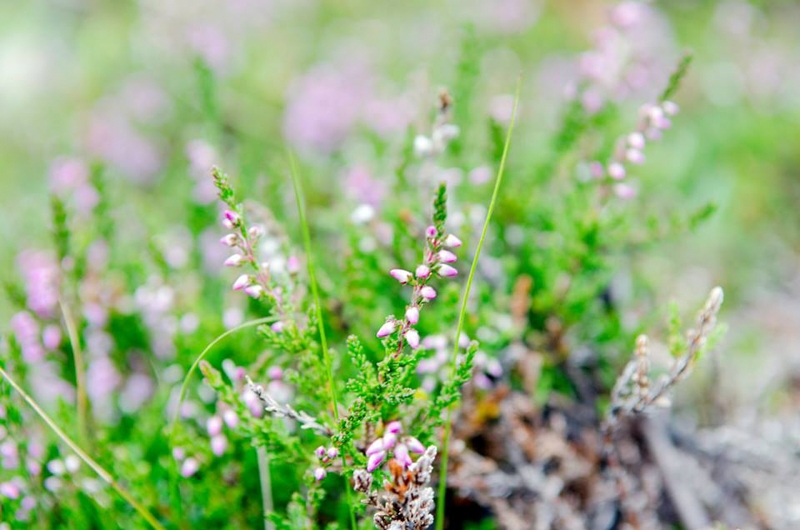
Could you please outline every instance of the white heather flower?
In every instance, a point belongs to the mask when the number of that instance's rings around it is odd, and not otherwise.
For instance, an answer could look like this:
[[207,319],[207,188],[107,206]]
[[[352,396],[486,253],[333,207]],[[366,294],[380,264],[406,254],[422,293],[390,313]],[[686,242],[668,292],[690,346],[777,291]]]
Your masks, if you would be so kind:
[[679,106],[675,103],[671,101],[664,101],[662,104],[662,108],[667,115],[672,116],[676,115],[680,110]]
[[439,259],[444,263],[452,263],[457,261],[457,256],[453,253],[447,250],[441,250],[438,254]]
[[71,454],[64,458],[64,465],[67,472],[72,473],[77,472],[80,466],[80,459],[75,455]]
[[614,162],[609,165],[608,170],[609,176],[617,180],[624,179],[626,175],[626,171],[623,165],[617,162]]
[[232,289],[237,291],[242,290],[246,287],[251,283],[251,278],[248,274],[243,274],[236,279],[232,286]]
[[413,325],[417,324],[419,320],[419,308],[416,306],[410,306],[406,311],[405,316],[409,323]]
[[227,409],[223,414],[223,419],[225,423],[228,427],[232,429],[237,427],[239,422],[239,418],[236,412],[231,409]]
[[443,277],[453,277],[457,275],[458,271],[453,267],[445,264],[441,264],[437,270],[438,274]]
[[233,254],[225,260],[224,265],[228,267],[236,267],[241,266],[244,260],[243,256],[239,254]]
[[444,241],[444,245],[453,248],[459,248],[462,244],[461,240],[453,234],[448,234]]
[[423,157],[431,155],[433,152],[433,142],[427,137],[423,135],[419,135],[414,138],[414,146],[413,144],[414,153],[419,157]]
[[230,247],[235,247],[238,243],[238,236],[235,234],[228,234],[221,238],[220,243],[224,245]]
[[314,476],[317,481],[321,481],[322,480],[326,477],[327,473],[325,469],[321,467],[317,467],[314,471]]
[[634,164],[639,165],[643,164],[645,162],[645,158],[644,154],[640,150],[633,148],[628,148],[625,155],[628,161]]
[[363,224],[367,223],[372,220],[375,216],[375,210],[373,206],[364,203],[357,206],[353,211],[351,215],[351,219],[353,223],[358,224]]
[[646,143],[644,135],[640,132],[635,132],[628,135],[627,141],[629,146],[635,149],[640,149],[638,150],[644,149]]

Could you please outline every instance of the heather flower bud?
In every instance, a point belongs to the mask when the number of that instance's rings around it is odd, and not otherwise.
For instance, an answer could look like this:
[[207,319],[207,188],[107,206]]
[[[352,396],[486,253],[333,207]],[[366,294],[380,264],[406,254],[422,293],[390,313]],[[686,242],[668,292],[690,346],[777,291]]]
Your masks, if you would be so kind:
[[419,322],[419,308],[416,306],[410,306],[406,311],[405,316],[407,320],[410,324],[415,325]]
[[384,451],[392,449],[395,445],[397,441],[397,434],[390,432],[386,432],[382,438],[383,442]]
[[279,366],[271,366],[268,370],[267,374],[270,379],[275,380],[282,380],[284,373],[283,369]]
[[230,210],[226,210],[224,214],[223,224],[226,228],[231,229],[239,226],[241,222],[241,217],[237,213]]
[[418,454],[423,454],[425,451],[425,447],[417,438],[413,437],[408,437],[403,440],[405,444],[411,452]]
[[378,438],[367,448],[366,453],[367,456],[371,456],[375,454],[380,453],[384,451],[384,442],[382,438]]
[[603,166],[600,162],[594,161],[589,164],[589,171],[592,177],[599,179],[603,177],[605,171]]
[[429,238],[435,238],[438,232],[437,231],[436,227],[432,226],[428,226],[426,229],[426,237]]
[[445,277],[453,277],[457,275],[458,271],[454,268],[445,264],[439,266],[437,271],[440,276]]
[[320,467],[319,467],[314,470],[314,476],[317,481],[321,481],[322,480],[326,477],[327,473],[327,472],[324,468]]
[[631,163],[639,165],[645,163],[645,157],[641,150],[630,148],[626,150],[626,159]]
[[617,180],[624,179],[626,175],[626,171],[623,165],[619,163],[615,162],[609,165],[608,170],[609,176]]
[[227,438],[223,435],[216,435],[211,440],[211,449],[213,454],[218,457],[223,455],[227,447]]
[[273,323],[270,327],[271,330],[277,333],[279,333],[283,331],[285,327],[285,326],[284,322],[280,321]]
[[261,297],[264,292],[263,286],[258,285],[251,285],[245,288],[244,287],[244,292],[248,295],[256,299]]
[[265,232],[263,228],[259,225],[254,225],[248,230],[248,234],[250,238],[256,239],[259,238],[264,235]]
[[418,349],[420,342],[420,337],[418,331],[411,329],[405,333],[405,338],[407,342],[412,349]]
[[632,187],[628,185],[620,183],[614,186],[614,191],[616,195],[620,198],[624,200],[633,199],[636,195],[636,190]]
[[393,434],[397,434],[401,432],[402,430],[402,424],[398,421],[395,420],[387,424],[385,428],[385,431]]
[[396,328],[396,321],[390,320],[385,323],[379,330],[376,336],[379,338],[384,338],[390,335],[395,332]]
[[228,427],[232,429],[238,427],[239,418],[235,411],[231,409],[227,409],[223,414],[223,419],[225,423]]
[[337,458],[339,454],[338,448],[332,447],[327,450],[327,454],[328,458],[333,459]]
[[235,234],[228,234],[220,239],[220,243],[229,247],[233,247],[237,245],[238,243],[238,236]]
[[391,276],[402,284],[407,284],[411,280],[413,276],[411,272],[403,269],[393,269],[389,271]]
[[429,286],[424,286],[420,291],[420,295],[426,300],[433,300],[437,295],[436,290]]
[[235,267],[239,266],[243,263],[244,259],[243,255],[238,254],[234,254],[225,260],[224,265],[230,267]]
[[183,461],[180,473],[184,478],[188,478],[194,475],[198,471],[200,466],[198,461],[194,457],[189,457]]
[[290,256],[287,261],[287,269],[290,274],[295,274],[299,272],[300,268],[300,259],[296,256]]
[[410,466],[413,462],[409,454],[408,449],[404,444],[399,444],[394,451],[394,458],[398,461],[405,467]]
[[452,248],[456,248],[461,247],[462,243],[460,239],[452,234],[448,234],[444,240],[444,245]]
[[212,416],[207,420],[206,425],[208,435],[213,437],[220,434],[222,430],[223,420],[218,416]]
[[233,284],[232,289],[236,291],[242,290],[246,287],[251,283],[251,279],[249,275],[244,274],[238,277]]
[[639,150],[644,149],[645,145],[645,137],[639,132],[635,132],[628,135],[627,141],[629,146],[635,149]]
[[416,268],[415,274],[416,272],[416,277],[420,279],[426,279],[430,277],[431,271],[429,267],[425,265],[421,265]]
[[447,250],[441,250],[438,254],[440,261],[444,263],[452,263],[457,261],[457,256],[453,253]]
[[433,143],[431,139],[423,135],[419,135],[414,138],[414,142],[413,147],[415,154],[419,157],[427,156],[433,153]]
[[671,101],[664,101],[662,104],[662,108],[667,115],[672,116],[676,115],[680,110],[679,106],[675,103]]
[[372,472],[379,467],[385,458],[385,452],[381,451],[376,453],[369,456],[367,466],[366,468],[368,472]]
[[315,455],[320,459],[324,458],[326,454],[326,450],[323,446],[319,446],[315,451]]

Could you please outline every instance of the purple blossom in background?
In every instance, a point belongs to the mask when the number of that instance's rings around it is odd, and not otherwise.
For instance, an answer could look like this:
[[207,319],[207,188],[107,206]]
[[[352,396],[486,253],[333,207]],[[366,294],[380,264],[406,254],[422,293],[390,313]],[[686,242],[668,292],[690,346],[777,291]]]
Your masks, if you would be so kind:
[[17,256],[17,265],[24,279],[28,307],[42,318],[52,318],[58,314],[58,306],[60,282],[60,271],[57,263],[53,256],[48,252],[33,250],[25,250]]

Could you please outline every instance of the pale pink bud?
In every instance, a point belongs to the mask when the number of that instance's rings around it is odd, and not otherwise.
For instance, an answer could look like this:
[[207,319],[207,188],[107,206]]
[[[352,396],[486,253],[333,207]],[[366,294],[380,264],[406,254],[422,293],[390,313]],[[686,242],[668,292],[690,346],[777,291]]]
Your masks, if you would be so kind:
[[428,226],[426,229],[426,237],[429,238],[435,238],[438,232],[435,226]]
[[645,132],[646,135],[649,140],[655,141],[660,140],[663,136],[662,131],[657,128],[653,127],[649,127]]
[[671,101],[664,101],[662,104],[662,108],[667,115],[672,116],[676,115],[680,110],[679,106],[675,103]]
[[673,125],[670,119],[666,117],[663,117],[657,120],[653,120],[653,126],[660,130],[664,130],[668,129]]
[[412,278],[412,273],[406,270],[402,269],[393,269],[389,271],[391,276],[402,284],[407,284]]
[[416,277],[420,279],[427,279],[430,275],[431,272],[429,267],[425,265],[419,265],[416,269],[415,274],[416,272]]
[[263,287],[259,285],[250,285],[243,290],[249,296],[256,299],[260,298],[263,295],[264,291]]
[[267,374],[270,379],[275,380],[281,380],[284,375],[283,369],[279,366],[271,366],[268,370]]
[[372,472],[380,466],[384,459],[386,454],[382,450],[369,456],[366,470],[369,472]]
[[405,334],[405,338],[407,342],[412,349],[418,349],[420,342],[420,337],[418,332],[413,329],[409,329]]
[[603,177],[605,171],[603,165],[599,162],[595,161],[590,163],[589,169],[591,176],[598,179]]
[[396,328],[396,321],[390,320],[385,323],[379,330],[376,336],[379,338],[384,338],[390,335],[395,332]]
[[222,418],[218,416],[211,416],[207,421],[206,426],[208,435],[213,437],[218,435],[221,433],[223,424]]
[[223,455],[227,447],[227,438],[223,435],[218,435],[211,438],[211,449],[213,454],[219,457]]
[[194,457],[189,457],[183,461],[180,473],[184,478],[188,478],[192,476],[199,470],[200,466],[198,461]]
[[617,180],[624,179],[626,175],[626,171],[623,165],[617,162],[614,162],[609,165],[608,170],[609,176]]
[[285,326],[284,322],[280,321],[274,323],[270,326],[271,330],[277,333],[278,333],[282,332],[285,328]]
[[243,263],[244,259],[242,255],[238,254],[234,254],[229,257],[224,261],[224,265],[230,267],[238,267]]
[[392,432],[386,432],[382,438],[383,442],[384,451],[392,449],[395,445],[397,441],[397,435]]
[[238,427],[239,418],[235,411],[231,409],[227,409],[223,414],[223,419],[225,423],[228,427],[232,429]]
[[616,184],[614,187],[614,191],[616,195],[620,198],[624,200],[632,199],[637,195],[636,190],[632,187],[628,185],[624,184]]
[[453,234],[448,234],[444,240],[444,245],[453,248],[459,248],[462,244],[461,240]]
[[232,289],[238,291],[242,290],[246,287],[251,283],[251,279],[249,275],[244,274],[238,277],[233,284]]
[[264,235],[264,229],[259,225],[254,225],[248,230],[248,234],[250,238],[257,239]]
[[299,272],[300,268],[300,261],[298,257],[294,256],[290,256],[287,261],[287,269],[290,274],[295,274]]
[[405,316],[409,323],[415,326],[419,322],[419,318],[420,314],[418,306],[410,306],[406,311]]
[[326,450],[323,446],[319,446],[315,451],[315,455],[320,459],[324,458],[326,454]]
[[627,141],[629,146],[635,149],[639,150],[644,149],[646,143],[645,138],[640,132],[635,132],[628,135]]
[[220,239],[220,243],[229,247],[233,247],[237,245],[238,241],[238,236],[235,234],[227,234],[227,235],[223,237]]
[[390,433],[397,434],[401,432],[402,430],[402,424],[398,421],[395,420],[387,424],[385,428],[385,431]]
[[43,345],[50,350],[55,350],[60,346],[62,337],[60,328],[56,325],[49,325],[44,328],[42,336]]
[[439,260],[444,263],[452,263],[457,261],[457,256],[453,253],[447,250],[441,250],[438,254]]
[[408,449],[404,444],[399,444],[394,451],[394,455],[395,459],[399,461],[404,467],[410,466],[413,462],[409,454]]
[[645,157],[641,150],[632,148],[628,148],[625,155],[628,161],[634,164],[640,165],[645,162]]
[[338,448],[332,447],[327,450],[327,454],[328,458],[333,459],[337,458],[339,454]]
[[441,264],[437,270],[438,274],[442,277],[452,277],[457,276],[458,272],[455,268],[445,264]]
[[433,300],[437,295],[436,290],[429,286],[424,286],[420,291],[420,295],[426,300]]
[[366,451],[366,456],[371,456],[375,454],[380,453],[384,451],[384,442],[382,438],[379,438],[372,442]]
[[19,487],[11,482],[5,482],[0,485],[0,495],[13,500],[17,499],[20,495]]
[[230,210],[226,210],[224,214],[225,221],[231,224],[232,227],[238,226],[241,221],[241,217],[237,213]]
[[418,454],[423,454],[426,450],[424,446],[417,438],[413,437],[408,437],[403,440],[405,444],[411,452]]
[[314,476],[317,481],[321,481],[322,480],[326,477],[327,473],[325,469],[321,467],[317,467],[314,471]]
[[173,457],[174,459],[178,461],[182,461],[186,456],[185,450],[181,447],[177,447],[172,450]]

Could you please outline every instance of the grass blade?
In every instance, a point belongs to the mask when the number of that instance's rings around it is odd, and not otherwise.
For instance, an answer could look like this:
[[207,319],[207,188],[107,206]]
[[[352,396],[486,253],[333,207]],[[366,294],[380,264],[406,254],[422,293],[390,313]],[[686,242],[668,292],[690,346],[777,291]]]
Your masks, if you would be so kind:
[[[477,264],[484,244],[490,221],[498,199],[500,187],[503,179],[508,152],[516,117],[521,85],[521,75],[516,87],[512,112],[492,195],[479,241],[476,249],[463,295],[454,342],[454,347],[451,362],[451,378],[455,375],[457,368],[457,359],[459,351],[459,341],[465,321],[468,298],[477,268]],[[447,469],[449,452],[449,444],[453,406],[448,407],[441,453],[439,487],[437,503],[436,530],[442,530],[444,526],[445,498]]]

